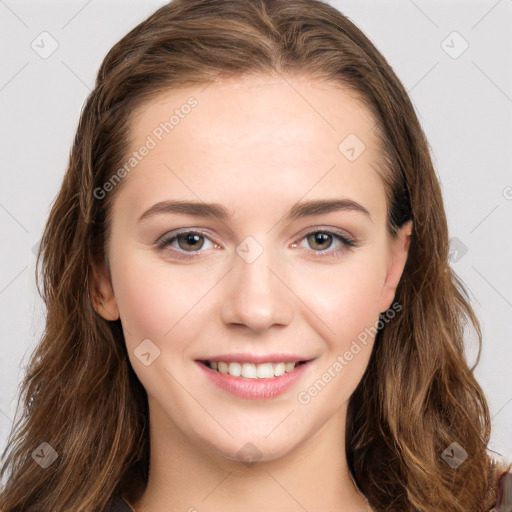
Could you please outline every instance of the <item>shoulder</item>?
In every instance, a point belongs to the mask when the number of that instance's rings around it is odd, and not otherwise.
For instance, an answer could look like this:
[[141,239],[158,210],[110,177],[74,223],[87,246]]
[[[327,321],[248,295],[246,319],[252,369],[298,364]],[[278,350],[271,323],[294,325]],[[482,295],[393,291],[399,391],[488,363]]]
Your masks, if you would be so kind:
[[505,472],[499,477],[496,493],[496,508],[492,509],[493,511],[498,512],[508,512],[512,510],[512,472]]
[[104,508],[103,512],[134,512],[127,502],[117,493],[108,503],[106,507]]

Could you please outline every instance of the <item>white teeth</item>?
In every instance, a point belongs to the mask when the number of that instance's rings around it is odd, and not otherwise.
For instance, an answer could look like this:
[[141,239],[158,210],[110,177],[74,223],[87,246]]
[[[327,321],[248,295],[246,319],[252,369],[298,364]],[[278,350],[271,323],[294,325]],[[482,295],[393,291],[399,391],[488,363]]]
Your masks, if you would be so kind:
[[241,373],[242,377],[249,378],[257,378],[257,374],[256,365],[252,363],[243,363],[241,369]]
[[295,365],[295,363],[293,362],[286,362],[285,365],[285,371],[288,372],[292,371],[294,369]]
[[224,374],[228,374],[237,377],[241,377],[254,379],[258,378],[261,379],[277,377],[289,372],[293,371],[298,363],[293,362],[263,363],[261,364],[232,362],[230,363],[220,361],[218,362],[210,362],[209,365],[212,369],[216,370]]
[[284,374],[286,369],[286,367],[285,363],[281,362],[279,363],[273,363],[273,371],[275,376],[279,376]]
[[242,373],[242,368],[240,364],[236,362],[233,362],[229,364],[229,374],[233,376],[240,376]]
[[256,369],[258,379],[259,378],[270,378],[274,377],[274,371],[273,373],[272,363],[267,363],[263,364],[259,364]]

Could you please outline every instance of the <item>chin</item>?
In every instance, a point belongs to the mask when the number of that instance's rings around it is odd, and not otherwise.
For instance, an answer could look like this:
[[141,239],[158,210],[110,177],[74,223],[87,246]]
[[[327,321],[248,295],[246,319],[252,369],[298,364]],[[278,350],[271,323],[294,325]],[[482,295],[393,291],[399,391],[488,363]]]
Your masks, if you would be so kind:
[[274,439],[265,435],[253,435],[248,434],[242,437],[225,438],[220,442],[213,442],[211,445],[215,453],[230,461],[235,461],[241,463],[241,467],[251,467],[257,463],[274,461],[281,458],[291,451],[295,444],[289,437],[275,435]]
[[219,452],[223,457],[231,462],[236,462],[241,466],[240,469],[249,468],[258,463],[272,462],[281,458],[289,452],[289,447],[267,447],[257,442],[255,443],[248,441],[240,445],[229,450],[229,452]]

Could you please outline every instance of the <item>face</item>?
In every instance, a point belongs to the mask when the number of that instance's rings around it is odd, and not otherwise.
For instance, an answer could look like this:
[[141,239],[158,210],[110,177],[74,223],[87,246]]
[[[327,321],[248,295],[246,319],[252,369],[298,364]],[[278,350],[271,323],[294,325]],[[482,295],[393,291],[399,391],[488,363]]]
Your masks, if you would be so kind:
[[[239,459],[245,450],[256,450],[258,458],[271,460],[286,454],[323,430],[327,424],[343,424],[348,400],[367,367],[379,314],[392,307],[396,288],[407,257],[409,224],[393,239],[386,230],[386,199],[378,169],[380,157],[370,115],[349,92],[311,79],[251,78],[170,92],[137,111],[133,117],[132,150],[140,153],[136,165],[127,173],[112,210],[112,230],[108,250],[110,279],[102,266],[97,275],[103,300],[99,310],[107,320],[121,318],[131,365],[148,393],[151,421],[175,439],[229,459]],[[207,367],[206,361],[217,363],[217,370]]]

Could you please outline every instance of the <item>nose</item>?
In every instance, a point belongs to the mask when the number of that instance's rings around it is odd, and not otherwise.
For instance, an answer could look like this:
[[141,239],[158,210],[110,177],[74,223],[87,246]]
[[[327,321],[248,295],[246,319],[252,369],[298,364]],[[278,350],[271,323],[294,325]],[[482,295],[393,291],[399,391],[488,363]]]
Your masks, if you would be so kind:
[[289,325],[293,317],[293,295],[286,277],[276,263],[275,258],[271,262],[270,251],[265,250],[256,260],[249,263],[237,255],[235,257],[233,270],[228,274],[229,284],[226,288],[226,296],[221,308],[222,321],[226,324],[245,326],[252,331],[264,331],[275,325]]

